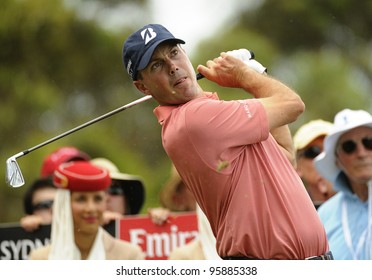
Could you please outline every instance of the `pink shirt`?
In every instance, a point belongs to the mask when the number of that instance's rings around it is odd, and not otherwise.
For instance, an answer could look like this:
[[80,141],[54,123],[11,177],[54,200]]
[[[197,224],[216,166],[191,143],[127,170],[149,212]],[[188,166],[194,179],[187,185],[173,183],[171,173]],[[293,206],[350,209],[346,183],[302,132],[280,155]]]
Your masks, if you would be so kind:
[[261,103],[256,99],[229,101],[218,100],[218,96],[207,93],[207,97],[198,98],[179,106],[159,106],[154,111],[162,128],[162,139],[164,148],[179,172],[183,180],[193,193],[198,203],[207,216],[217,240],[217,250],[220,256],[243,256],[264,259],[302,259],[323,254],[329,249],[325,232],[312,202],[295,170],[279,148],[276,142],[269,132],[267,116]]

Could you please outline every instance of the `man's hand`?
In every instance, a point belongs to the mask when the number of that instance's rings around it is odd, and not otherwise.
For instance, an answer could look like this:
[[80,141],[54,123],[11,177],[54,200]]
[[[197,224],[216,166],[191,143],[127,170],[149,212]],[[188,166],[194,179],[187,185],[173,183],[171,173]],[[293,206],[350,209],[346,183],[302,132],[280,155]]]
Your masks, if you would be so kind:
[[170,216],[170,210],[160,207],[156,207],[158,208],[152,208],[148,209],[148,212],[149,216],[154,224],[161,225],[165,223],[168,219]]
[[106,211],[103,212],[103,224],[105,225],[111,222],[111,221],[120,219],[124,217],[124,215],[120,214],[121,213],[106,210]]
[[222,52],[219,57],[212,60],[207,61],[206,66],[200,64],[197,68],[197,71],[203,75],[208,79],[220,85],[220,86],[236,88],[241,88],[243,80],[247,80],[247,77],[252,77],[252,78],[256,75],[258,75],[256,71],[253,70],[249,67],[243,61],[228,54],[229,53]]
[[43,219],[40,216],[36,215],[28,215],[26,216],[21,218],[20,223],[21,227],[25,230],[29,232],[32,232],[39,228],[43,223]]
[[240,49],[238,50],[228,51],[227,54],[232,56],[243,61],[249,67],[259,73],[267,73],[267,68],[265,67],[260,63],[254,59],[254,54],[253,52],[246,49]]
[[[260,63],[254,59],[254,55],[253,52],[246,49],[237,49],[239,50],[234,50],[226,52],[221,53],[221,56],[213,60],[207,61],[207,67],[199,65],[197,69],[202,78],[204,75],[208,79],[217,83],[222,86],[229,87],[240,87],[239,83],[233,82],[227,82],[226,78],[219,78],[216,71],[220,68],[214,68],[223,56],[224,55],[231,56],[243,62],[247,66],[258,73],[263,74],[267,74],[267,68]],[[209,68],[209,74],[203,71],[208,71]],[[227,69],[228,72],[233,71]],[[238,73],[234,74],[238,76]]]

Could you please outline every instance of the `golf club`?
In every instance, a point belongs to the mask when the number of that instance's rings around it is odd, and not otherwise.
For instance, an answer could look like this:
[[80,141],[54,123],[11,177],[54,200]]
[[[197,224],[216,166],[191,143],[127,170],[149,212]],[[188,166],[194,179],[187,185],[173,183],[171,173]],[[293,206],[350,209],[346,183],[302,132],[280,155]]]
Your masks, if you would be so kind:
[[146,101],[153,97],[149,95],[145,96],[125,105],[122,106],[105,114],[87,122],[76,127],[63,133],[41,143],[33,147],[16,154],[6,160],[6,183],[13,187],[18,187],[23,186],[25,182],[20,168],[17,162],[17,158],[21,157],[27,154],[44,146],[64,137],[79,130],[113,115],[124,110]]

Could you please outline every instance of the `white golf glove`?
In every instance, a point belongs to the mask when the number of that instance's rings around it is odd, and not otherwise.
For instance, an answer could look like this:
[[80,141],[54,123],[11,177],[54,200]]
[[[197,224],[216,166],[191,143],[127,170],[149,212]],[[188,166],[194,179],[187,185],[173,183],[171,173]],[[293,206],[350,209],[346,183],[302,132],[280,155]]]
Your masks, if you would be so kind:
[[249,67],[259,73],[267,73],[267,68],[265,67],[260,63],[254,59],[254,54],[253,52],[246,49],[238,49],[240,50],[235,50],[226,52],[227,54],[239,59],[246,63]]

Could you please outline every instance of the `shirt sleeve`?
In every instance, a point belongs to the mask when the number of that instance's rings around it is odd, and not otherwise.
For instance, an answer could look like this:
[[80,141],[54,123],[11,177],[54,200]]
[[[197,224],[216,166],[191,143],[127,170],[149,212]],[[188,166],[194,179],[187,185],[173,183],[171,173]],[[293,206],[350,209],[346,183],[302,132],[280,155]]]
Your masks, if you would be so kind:
[[241,146],[260,142],[266,140],[269,135],[269,126],[267,117],[263,106],[259,100],[255,99],[247,99],[245,100],[224,101],[222,100],[210,100],[207,102],[199,102],[195,103],[187,109],[186,116],[187,129],[199,143],[203,143],[216,145],[219,143],[224,146],[233,147]]

